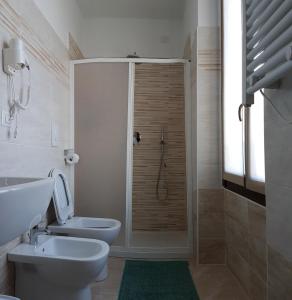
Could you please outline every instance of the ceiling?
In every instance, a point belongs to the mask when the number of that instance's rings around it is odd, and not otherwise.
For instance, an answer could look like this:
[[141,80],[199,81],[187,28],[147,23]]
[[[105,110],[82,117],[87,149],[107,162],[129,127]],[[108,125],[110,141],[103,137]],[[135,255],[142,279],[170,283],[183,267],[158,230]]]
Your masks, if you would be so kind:
[[179,19],[183,17],[184,7],[185,0],[77,0],[78,6],[79,6],[84,17],[92,18],[93,17],[101,17],[124,18],[166,19]]

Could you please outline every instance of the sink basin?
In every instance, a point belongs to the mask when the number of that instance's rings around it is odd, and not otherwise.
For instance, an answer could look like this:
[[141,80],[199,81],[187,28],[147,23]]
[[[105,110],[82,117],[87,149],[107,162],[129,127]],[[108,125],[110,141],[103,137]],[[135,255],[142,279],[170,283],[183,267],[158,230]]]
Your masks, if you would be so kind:
[[80,238],[56,236],[39,236],[39,241],[37,246],[22,243],[8,253],[8,260],[14,262],[16,267],[16,295],[24,300],[52,300],[62,300],[66,299],[75,300],[92,300],[90,285],[102,270],[107,261],[109,251],[109,247],[105,242],[97,240]]
[[12,240],[31,228],[33,226],[39,223],[43,215],[45,214],[50,202],[53,193],[54,185],[54,180],[50,178],[41,179],[31,178],[0,178],[0,228],[3,228],[0,232],[0,246]]

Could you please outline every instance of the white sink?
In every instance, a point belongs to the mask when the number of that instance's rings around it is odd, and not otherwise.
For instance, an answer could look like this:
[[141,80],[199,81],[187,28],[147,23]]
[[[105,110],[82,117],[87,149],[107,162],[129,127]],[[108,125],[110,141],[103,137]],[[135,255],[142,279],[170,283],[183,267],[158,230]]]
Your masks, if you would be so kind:
[[0,246],[17,237],[35,225],[39,223],[43,215],[45,214],[50,202],[53,193],[54,185],[54,180],[50,178],[41,179],[25,178],[0,178]]
[[16,266],[16,295],[24,300],[52,300],[62,300],[66,299],[75,300],[91,300],[91,292],[90,285],[98,275],[105,265],[107,261],[109,251],[109,247],[105,242],[96,240],[70,237],[52,236],[39,236],[39,242],[37,246],[29,244],[21,244],[8,253],[8,260],[14,262]]

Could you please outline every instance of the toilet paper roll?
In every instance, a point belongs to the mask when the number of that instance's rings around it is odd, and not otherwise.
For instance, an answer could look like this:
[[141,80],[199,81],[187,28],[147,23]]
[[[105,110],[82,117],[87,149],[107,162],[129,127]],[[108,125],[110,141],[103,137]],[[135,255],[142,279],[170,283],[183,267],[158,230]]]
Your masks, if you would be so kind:
[[66,157],[65,158],[66,163],[70,165],[76,164],[78,163],[80,158],[78,154],[74,153],[74,154],[69,155]]

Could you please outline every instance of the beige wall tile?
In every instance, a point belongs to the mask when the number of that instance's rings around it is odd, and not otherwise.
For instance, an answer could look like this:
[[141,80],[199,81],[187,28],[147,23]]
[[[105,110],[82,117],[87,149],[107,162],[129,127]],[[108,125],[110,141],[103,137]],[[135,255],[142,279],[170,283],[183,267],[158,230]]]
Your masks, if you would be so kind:
[[267,246],[265,241],[249,236],[249,242],[248,240],[249,248],[249,263],[251,268],[262,280],[266,282],[267,280]]
[[224,205],[223,190],[204,190],[200,189],[199,192],[199,234],[200,238],[219,238],[224,239]]
[[220,144],[220,76],[221,64],[220,59],[219,28],[206,28],[198,28],[197,35],[197,55],[196,59],[197,67],[196,81],[197,93],[197,165],[197,176],[198,188],[205,189],[211,188],[216,189],[221,188],[221,167]]
[[225,231],[227,247],[227,259],[228,265],[233,273],[239,278],[241,283],[252,299],[266,299],[267,281],[267,256],[266,233],[266,210],[265,208],[253,203],[246,198],[240,196],[235,193],[225,190]]
[[[276,300],[280,299],[285,300],[292,299],[292,262],[284,258],[281,254],[269,247],[268,250],[268,260],[269,264],[268,269],[268,283],[269,287],[268,300]],[[275,296],[277,298],[272,298]]]
[[231,270],[235,275],[238,279],[246,291],[248,293],[249,293],[250,281],[250,270],[248,262],[239,255],[233,248],[228,246],[227,249],[227,264]]
[[248,228],[248,202],[245,198],[238,195],[225,189],[224,194],[225,192],[224,201],[225,209],[225,213],[232,217],[233,218],[237,221],[243,226],[247,228]]
[[[133,162],[133,229],[155,231],[168,230],[185,231],[187,228],[186,177],[185,119],[184,82],[184,64],[137,64],[135,78],[134,131],[140,132],[142,136],[142,142],[134,147]],[[159,200],[156,194],[156,187],[161,155],[161,146],[160,141],[162,128],[164,128],[165,148],[165,157],[166,168],[162,165],[161,179],[159,187]]]
[[261,206],[248,201],[248,217],[249,231],[251,235],[264,241],[266,240],[266,210],[265,208]]
[[222,213],[224,210],[224,190],[222,189],[200,189],[199,192],[199,209],[201,214],[207,214],[212,212],[217,213]]
[[197,35],[198,37],[198,50],[207,49],[205,48],[212,49],[219,49],[220,45],[220,29],[217,27],[198,27]]
[[247,228],[243,226],[238,222],[226,214],[225,218],[226,240],[227,245],[230,246],[241,255],[241,257],[247,261],[247,263],[249,259],[248,238],[248,232]]
[[199,241],[199,263],[202,264],[225,264],[226,262],[225,239],[206,239],[200,238]]
[[266,282],[261,280],[255,272],[251,271],[250,272],[250,288],[249,292],[250,298],[252,300],[266,300],[267,298],[267,289]]
[[224,228],[224,214],[222,213],[218,213],[210,212],[212,213],[204,214],[200,215],[199,220],[199,236],[202,238],[219,238],[224,239],[225,235]]
[[[212,244],[219,241],[224,241],[224,219],[222,195],[220,190],[222,185],[221,170],[220,141],[220,74],[221,66],[220,57],[219,28],[198,28],[194,45],[196,55],[194,59],[196,66],[192,75],[193,83],[197,93],[196,98],[196,157],[196,167],[197,171],[196,176],[196,181],[199,190],[198,199],[199,210],[198,214],[199,238],[199,261],[211,261],[215,264],[215,256],[211,255]],[[222,251],[221,255],[216,256],[219,264],[224,261]],[[214,260],[206,259],[208,256]],[[203,251],[209,251],[209,255]],[[201,241],[204,243],[202,246]]]
[[235,277],[225,265],[196,265],[191,268],[192,275],[201,300],[247,300],[248,297],[244,290],[238,281]]

